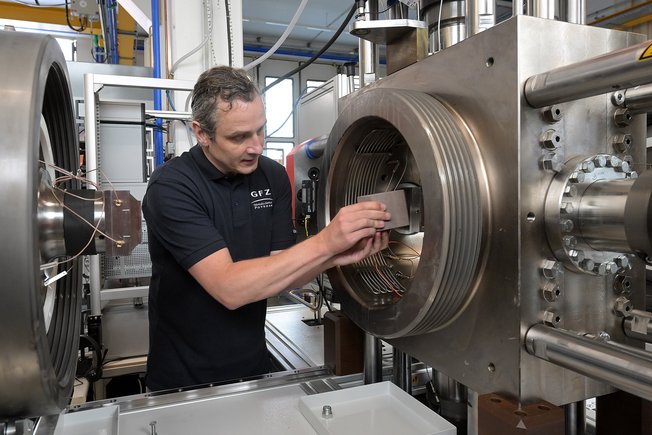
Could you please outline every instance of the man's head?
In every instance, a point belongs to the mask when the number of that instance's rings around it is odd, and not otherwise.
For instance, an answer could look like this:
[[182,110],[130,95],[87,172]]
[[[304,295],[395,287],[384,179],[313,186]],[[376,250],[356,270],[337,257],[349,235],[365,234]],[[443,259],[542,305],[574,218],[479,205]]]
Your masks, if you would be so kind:
[[208,159],[223,173],[251,173],[256,169],[259,157],[262,152],[266,119],[263,104],[259,91],[243,70],[221,66],[212,68],[201,74],[193,90],[192,100],[193,130]]

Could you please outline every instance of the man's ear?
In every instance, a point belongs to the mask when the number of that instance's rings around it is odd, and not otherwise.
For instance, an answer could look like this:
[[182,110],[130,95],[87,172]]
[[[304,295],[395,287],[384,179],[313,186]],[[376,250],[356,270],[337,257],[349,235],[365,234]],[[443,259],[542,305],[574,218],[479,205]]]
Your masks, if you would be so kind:
[[200,125],[198,121],[193,121],[191,125],[194,133],[200,145],[204,146],[208,146],[210,142],[210,135],[203,130]]

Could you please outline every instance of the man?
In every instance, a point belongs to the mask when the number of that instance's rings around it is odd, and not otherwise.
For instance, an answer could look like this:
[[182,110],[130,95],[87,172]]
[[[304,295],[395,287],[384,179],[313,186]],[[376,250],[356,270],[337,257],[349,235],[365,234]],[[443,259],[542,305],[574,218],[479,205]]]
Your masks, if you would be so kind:
[[241,378],[268,372],[268,356],[264,334],[266,298],[286,289],[302,285],[329,267],[356,262],[385,248],[388,242],[387,233],[378,231],[390,217],[382,203],[367,202],[342,208],[329,225],[315,236],[297,245],[291,220],[291,188],[283,166],[261,155],[264,143],[265,113],[260,93],[243,71],[227,67],[215,67],[203,73],[194,87],[192,103],[193,127],[198,143],[189,151],[159,167],[151,177],[143,203],[143,210],[148,229],[152,274],[149,297],[150,342],[147,382],[149,390],[159,390]]

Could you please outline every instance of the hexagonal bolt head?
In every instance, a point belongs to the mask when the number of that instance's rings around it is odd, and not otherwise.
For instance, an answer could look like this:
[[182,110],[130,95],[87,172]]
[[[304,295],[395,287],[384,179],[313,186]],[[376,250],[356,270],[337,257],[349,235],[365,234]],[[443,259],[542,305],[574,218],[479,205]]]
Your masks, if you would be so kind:
[[621,127],[626,127],[630,125],[632,121],[632,116],[629,110],[625,108],[620,108],[615,111],[614,115],[614,119],[616,126]]
[[629,171],[631,172],[626,173],[626,177],[628,178],[635,179],[639,177],[639,176],[638,172],[634,171]]
[[554,302],[561,294],[561,290],[558,284],[551,282],[547,282],[542,289],[542,293],[545,300],[549,302]]
[[549,310],[542,312],[542,319],[543,323],[549,326],[556,327],[557,327],[561,324],[561,320],[562,320],[560,315],[554,311],[550,310]]
[[583,182],[585,178],[585,174],[583,172],[579,172],[575,171],[577,172],[572,172],[569,177],[569,182],[574,183],[581,183]]
[[630,172],[630,164],[626,161],[621,161],[614,166],[614,170],[617,172],[621,172],[628,173]]
[[633,305],[629,299],[625,297],[618,297],[615,302],[614,306],[614,310],[617,315],[625,317],[628,317],[633,309]]
[[542,267],[542,272],[544,277],[551,280],[557,279],[563,272],[563,266],[560,262],[552,260],[544,260]]
[[618,268],[623,269],[629,269],[630,267],[630,262],[628,257],[624,255],[623,255],[615,258],[614,257],[614,262],[617,266]]
[[621,106],[624,104],[625,100],[625,96],[624,92],[619,90],[619,91],[614,92],[611,97],[612,104],[616,106]]
[[598,274],[599,275],[606,275],[617,272],[617,267],[615,263],[611,262],[603,262],[594,266],[594,272]]
[[597,334],[596,338],[597,338],[603,341],[607,341],[611,340],[611,338],[610,334],[605,331],[599,331]]
[[613,156],[609,156],[606,161],[606,166],[609,167],[613,167],[617,166],[621,164],[621,160],[619,157],[615,156],[611,155]]
[[592,260],[586,258],[579,262],[580,267],[584,270],[591,272],[594,271],[595,266],[595,262]]
[[570,236],[564,236],[562,240],[563,240],[564,246],[571,249],[576,247],[578,242],[576,237],[572,236],[568,235]]
[[578,192],[577,186],[573,185],[567,185],[564,189],[564,196],[570,197],[574,197],[577,196]]
[[569,214],[573,213],[574,209],[574,207],[572,203],[568,202],[562,202],[560,205],[560,212],[567,214]]
[[551,153],[542,157],[541,162],[543,169],[555,172],[560,172],[563,168],[563,160],[561,155],[555,153]]
[[570,251],[569,249],[568,255],[571,260],[575,262],[580,263],[585,260],[585,256],[584,251],[580,250],[571,249]]
[[581,163],[581,168],[582,172],[586,173],[590,173],[594,171],[595,169],[595,165],[593,161],[586,161]]
[[540,143],[542,147],[549,150],[553,150],[562,145],[561,136],[554,130],[550,129],[543,133],[540,139]]
[[552,105],[543,109],[542,113],[544,120],[550,123],[554,123],[558,121],[563,117],[563,113],[560,106],[556,105]]
[[560,226],[562,231],[567,233],[572,231],[574,227],[574,224],[572,220],[568,219],[562,219],[560,222]]
[[623,274],[619,274],[615,276],[613,283],[613,289],[616,294],[630,295],[632,289],[632,285],[631,278],[628,276]]
[[612,138],[612,143],[614,150],[618,153],[625,153],[629,151],[632,145],[633,141],[631,134],[617,134]]
[[602,155],[598,155],[593,159],[593,163],[596,168],[599,168],[607,166],[606,165],[607,160],[606,156]]

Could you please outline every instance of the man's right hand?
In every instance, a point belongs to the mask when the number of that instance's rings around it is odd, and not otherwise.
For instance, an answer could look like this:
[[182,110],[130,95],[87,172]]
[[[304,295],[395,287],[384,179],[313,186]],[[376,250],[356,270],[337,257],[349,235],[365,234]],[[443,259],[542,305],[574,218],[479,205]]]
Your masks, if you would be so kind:
[[386,206],[380,202],[375,201],[363,202],[341,208],[332,220],[317,236],[325,249],[333,256],[339,255],[353,247],[359,242],[364,239],[373,238],[377,231],[383,229],[386,221],[391,219],[391,214],[386,211]]

